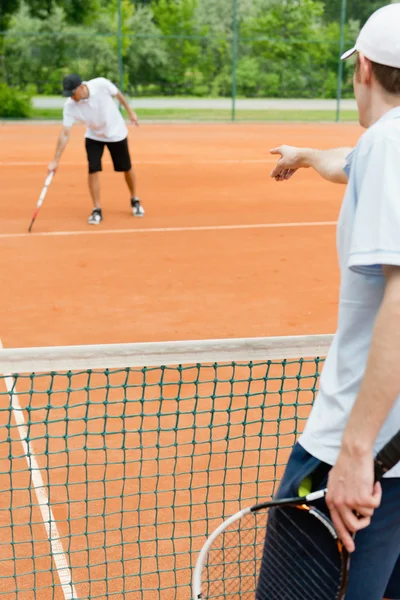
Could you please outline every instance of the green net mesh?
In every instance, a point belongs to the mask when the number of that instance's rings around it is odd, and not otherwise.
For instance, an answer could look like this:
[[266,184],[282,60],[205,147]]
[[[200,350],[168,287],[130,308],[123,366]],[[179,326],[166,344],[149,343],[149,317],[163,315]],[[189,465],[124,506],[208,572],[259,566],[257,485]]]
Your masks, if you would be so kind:
[[[196,362],[196,351],[186,350],[191,363],[178,366],[128,367],[125,355],[121,355],[122,368],[106,368],[111,351],[99,349],[95,365],[103,358],[105,368],[37,371],[34,362],[28,372],[0,378],[0,597],[18,600],[41,598],[71,598],[172,599],[189,597],[192,566],[206,536],[215,526],[241,506],[268,498],[273,494],[289,453],[306,419],[316,394],[323,358],[252,359],[251,345],[244,349],[250,360],[229,361],[229,341],[225,358],[216,362]],[[175,359],[168,353],[168,364],[175,365]],[[306,357],[320,349],[309,347]],[[118,364],[118,354],[114,355],[112,365]],[[20,368],[27,369],[26,358]]]

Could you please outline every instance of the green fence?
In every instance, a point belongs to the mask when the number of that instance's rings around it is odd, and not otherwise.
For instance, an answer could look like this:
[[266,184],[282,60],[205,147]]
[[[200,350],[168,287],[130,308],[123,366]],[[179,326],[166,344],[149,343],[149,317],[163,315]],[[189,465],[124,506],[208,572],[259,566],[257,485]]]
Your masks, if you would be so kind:
[[[263,119],[275,115],[267,106],[239,103],[239,99],[332,99],[328,110],[313,116],[337,120],[355,115],[341,112],[341,99],[352,98],[352,64],[342,64],[339,57],[343,50],[353,44],[360,28],[373,9],[388,3],[368,0],[237,0],[161,0],[145,6],[128,0],[115,0],[112,13],[102,10],[90,24],[71,26],[61,8],[57,8],[47,19],[33,17],[24,5],[12,18],[7,31],[0,35],[0,79],[9,85],[29,89],[36,95],[59,95],[61,78],[69,72],[78,72],[86,79],[102,75],[116,82],[129,95],[136,98],[153,97],[226,98],[229,103],[201,108],[191,108],[192,104],[170,111],[170,116],[202,118]],[[313,118],[303,109],[298,117]]]

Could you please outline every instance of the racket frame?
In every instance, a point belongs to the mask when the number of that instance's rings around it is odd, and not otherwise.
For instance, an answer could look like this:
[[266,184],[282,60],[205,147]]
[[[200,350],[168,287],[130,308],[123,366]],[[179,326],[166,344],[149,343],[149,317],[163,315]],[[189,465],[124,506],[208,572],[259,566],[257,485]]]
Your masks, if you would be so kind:
[[[210,535],[207,539],[200,552],[197,559],[194,571],[192,583],[192,596],[193,600],[201,600],[202,596],[201,587],[202,589],[202,573],[208,553],[215,539],[228,528],[232,524],[238,521],[248,514],[258,512],[264,509],[279,507],[303,507],[312,510],[312,507],[308,507],[309,504],[324,497],[328,490],[322,489],[304,496],[274,500],[247,507],[239,511],[221,523]],[[334,539],[337,539],[337,535],[332,524],[331,525],[328,519],[324,519],[320,516],[318,511],[315,510],[311,513],[322,522],[328,529],[331,533]]]
[[[347,585],[350,556],[339,540],[333,525],[330,520],[310,505],[317,500],[324,498],[328,489],[322,489],[303,496],[273,500],[242,509],[227,519],[216,528],[207,539],[202,548],[197,559],[194,571],[192,583],[192,600],[202,600],[202,573],[208,553],[215,539],[222,533],[232,524],[247,515],[264,509],[278,507],[296,507],[301,508],[304,504],[304,509],[312,511],[313,516],[317,518],[325,525],[332,535],[337,541],[339,550],[341,554],[343,570],[343,577],[337,595],[338,600],[344,598]],[[374,468],[375,482],[379,480],[400,461],[400,429],[380,451],[375,458],[374,463]]]
[[49,187],[55,174],[55,171],[50,171],[47,176],[42,190],[33,215],[28,231],[30,233],[32,229],[34,223],[41,207],[44,199],[47,193]]

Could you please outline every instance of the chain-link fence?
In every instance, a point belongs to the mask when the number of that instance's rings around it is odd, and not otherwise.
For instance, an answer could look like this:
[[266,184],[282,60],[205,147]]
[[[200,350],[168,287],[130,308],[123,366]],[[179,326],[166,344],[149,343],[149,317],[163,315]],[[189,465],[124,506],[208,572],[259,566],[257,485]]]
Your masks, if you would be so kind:
[[[160,0],[149,6],[136,5],[129,0],[118,0],[113,14],[102,13],[90,26],[69,26],[61,10],[57,8],[47,20],[34,19],[25,6],[13,18],[7,31],[0,35],[0,77],[7,85],[30,89],[34,95],[59,95],[62,77],[69,72],[78,72],[85,79],[103,76],[115,81],[127,94],[135,98],[148,97],[223,98],[230,99],[230,105],[209,115],[236,118],[247,117],[237,100],[243,98],[266,99],[331,99],[330,117],[340,119],[340,99],[352,97],[352,64],[341,64],[339,57],[343,49],[353,44],[359,30],[372,11],[388,2],[368,0],[217,0]],[[262,103],[257,103],[258,116],[263,118]],[[186,117],[191,105],[188,99],[188,111],[178,111]],[[257,116],[248,108],[249,118]],[[198,108],[195,116],[201,116]]]

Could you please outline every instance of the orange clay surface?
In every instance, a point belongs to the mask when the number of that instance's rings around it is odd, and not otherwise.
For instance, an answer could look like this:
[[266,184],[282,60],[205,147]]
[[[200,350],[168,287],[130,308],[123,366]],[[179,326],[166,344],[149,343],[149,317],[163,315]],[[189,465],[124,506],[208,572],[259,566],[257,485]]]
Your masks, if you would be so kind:
[[[130,132],[130,147],[137,174],[139,195],[146,210],[145,219],[135,219],[130,213],[129,198],[122,175],[114,174],[106,152],[101,180],[104,221],[98,228],[87,225],[91,205],[87,187],[83,129],[77,126],[31,233],[26,233],[55,148],[59,125],[0,125],[0,265],[3,275],[0,291],[0,337],[5,347],[82,344],[329,333],[335,330],[338,282],[334,231],[344,187],[324,182],[310,170],[299,173],[289,182],[278,184],[268,176],[276,161],[267,150],[282,143],[323,148],[355,144],[362,130],[358,126],[307,124],[224,125],[146,124]],[[281,366],[272,367],[266,395],[263,366],[250,373],[245,367],[216,374],[223,382],[214,387],[215,373],[205,371],[195,385],[196,373],[186,372],[178,387],[176,371],[163,376],[170,386],[160,388],[160,370],[149,374],[143,403],[141,373],[131,373],[130,387],[123,393],[124,374],[95,377],[89,397],[82,389],[88,382],[82,374],[73,380],[71,394],[29,394],[30,380],[16,383],[22,408],[29,410],[31,446],[50,491],[50,501],[79,598],[131,600],[186,599],[190,596],[190,569],[204,540],[207,519],[210,529],[241,505],[272,494],[274,480],[279,479],[290,448],[309,411],[313,395],[315,365],[304,365],[301,394],[297,393],[296,365],[286,369],[285,387],[281,390]],[[34,492],[12,412],[0,410],[0,526],[2,542],[0,597],[9,600],[64,599]],[[66,380],[46,377],[35,382],[37,391],[65,389]],[[3,408],[8,408],[3,383],[0,390]],[[231,390],[229,381],[241,379]],[[218,395],[214,406],[210,395]],[[188,399],[177,403],[177,395]]]
[[0,336],[5,347],[131,342],[140,341],[309,334],[332,332],[335,328],[338,284],[334,224],[337,219],[344,187],[326,183],[310,170],[301,172],[289,182],[278,184],[268,176],[276,161],[267,150],[282,143],[324,148],[355,144],[362,130],[357,125],[281,124],[229,125],[146,124],[130,131],[130,147],[137,174],[138,193],[147,212],[143,219],[135,219],[130,212],[129,197],[122,174],[114,173],[106,150],[101,180],[104,221],[97,228],[86,224],[91,210],[82,127],[77,126],[30,235],[26,232],[46,175],[46,166],[52,157],[60,127],[56,125],[0,125],[0,267],[4,277],[0,292]]

